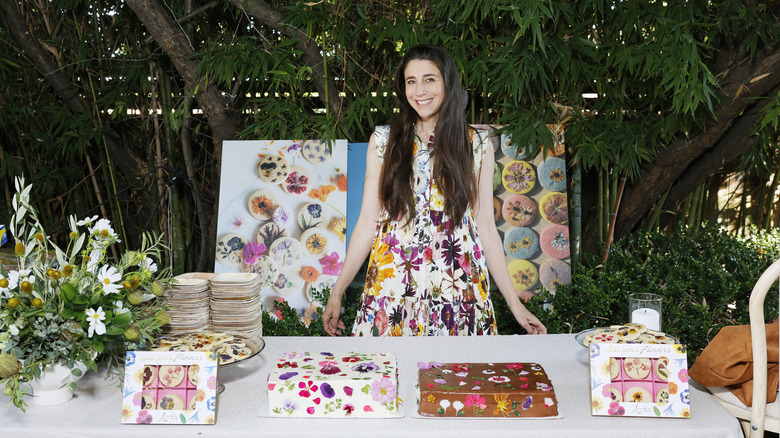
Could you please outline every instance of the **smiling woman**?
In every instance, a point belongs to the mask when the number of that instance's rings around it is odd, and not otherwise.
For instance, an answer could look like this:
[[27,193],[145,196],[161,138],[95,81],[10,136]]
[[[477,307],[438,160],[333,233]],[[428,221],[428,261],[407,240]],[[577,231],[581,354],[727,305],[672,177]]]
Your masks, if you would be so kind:
[[399,115],[390,127],[377,127],[369,141],[363,202],[359,219],[352,235],[342,271],[332,290],[323,317],[325,332],[337,336],[346,328],[340,318],[342,296],[365,257],[370,254],[365,286],[352,332],[356,335],[391,336],[414,335],[480,335],[497,333],[488,274],[489,268],[515,319],[530,333],[546,333],[545,327],[520,302],[506,265],[493,214],[493,184],[494,154],[485,134],[470,128],[466,122],[459,73],[453,59],[439,47],[421,44],[409,50],[396,71],[393,82],[399,106]]

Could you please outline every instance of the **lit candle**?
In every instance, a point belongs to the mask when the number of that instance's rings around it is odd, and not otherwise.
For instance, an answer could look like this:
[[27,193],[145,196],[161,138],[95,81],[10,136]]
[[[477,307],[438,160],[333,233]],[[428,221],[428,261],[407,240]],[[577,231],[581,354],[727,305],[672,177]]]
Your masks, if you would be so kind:
[[645,325],[647,328],[660,331],[660,313],[656,310],[648,308],[640,308],[633,311],[631,317],[631,323],[639,323]]

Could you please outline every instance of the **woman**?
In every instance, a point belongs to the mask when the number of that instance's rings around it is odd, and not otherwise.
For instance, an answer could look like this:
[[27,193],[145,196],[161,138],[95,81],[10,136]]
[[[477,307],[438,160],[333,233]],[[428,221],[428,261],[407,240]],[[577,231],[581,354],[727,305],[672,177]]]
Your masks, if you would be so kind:
[[544,334],[547,329],[519,300],[505,263],[503,249],[493,217],[492,186],[494,154],[485,135],[470,129],[465,120],[465,94],[461,91],[459,74],[452,58],[438,46],[420,45],[409,49],[394,76],[394,87],[400,103],[400,114],[390,127],[377,127],[368,144],[364,195],[360,215],[352,235],[341,273],[334,286],[323,314],[325,332],[339,336],[346,328],[340,318],[342,296],[370,251],[366,283],[353,330],[353,335],[477,335],[498,333],[489,292],[488,269],[517,321],[531,334]]

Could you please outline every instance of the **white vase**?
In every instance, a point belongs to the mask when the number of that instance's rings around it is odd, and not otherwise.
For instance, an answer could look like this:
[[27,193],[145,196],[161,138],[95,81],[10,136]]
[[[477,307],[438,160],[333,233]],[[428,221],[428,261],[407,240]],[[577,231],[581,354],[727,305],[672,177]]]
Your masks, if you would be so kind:
[[[34,380],[28,384],[32,396],[32,400],[36,405],[49,406],[56,405],[65,403],[71,400],[74,395],[69,383],[78,381],[87,369],[83,363],[79,362],[74,363],[73,368],[69,368],[66,362],[59,363],[46,365],[39,378]],[[76,376],[72,374],[72,369],[78,369],[82,372],[80,376]]]

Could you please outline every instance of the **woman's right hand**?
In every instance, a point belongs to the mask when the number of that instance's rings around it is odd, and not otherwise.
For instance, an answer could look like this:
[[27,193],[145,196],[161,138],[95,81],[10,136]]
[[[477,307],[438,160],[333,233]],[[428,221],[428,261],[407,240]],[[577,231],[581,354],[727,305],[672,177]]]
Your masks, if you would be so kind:
[[341,295],[332,293],[329,298],[322,315],[323,321],[323,325],[325,332],[331,336],[341,336],[346,327],[340,317],[341,315]]

